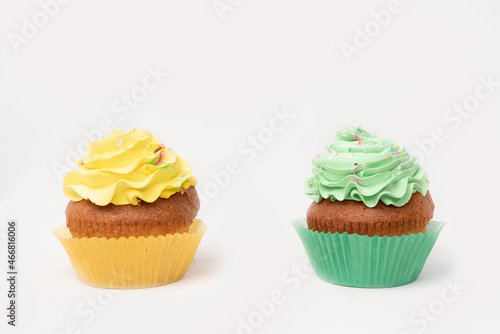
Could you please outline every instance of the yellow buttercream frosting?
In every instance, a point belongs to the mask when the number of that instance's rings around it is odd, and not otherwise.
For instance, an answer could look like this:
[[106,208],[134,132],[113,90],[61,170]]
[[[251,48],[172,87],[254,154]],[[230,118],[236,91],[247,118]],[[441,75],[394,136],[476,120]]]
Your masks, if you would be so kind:
[[139,199],[148,202],[153,202],[160,197],[167,198],[179,191],[196,185],[196,178],[192,177],[190,164],[178,155],[170,148],[165,146],[148,131],[132,129],[127,132],[120,130],[113,130],[111,134],[99,140],[87,143],[88,149],[88,155],[76,162],[80,169],[68,172],[63,182],[64,193],[72,201],[87,199],[98,205],[104,206],[110,203],[117,205],[133,204],[137,206]]

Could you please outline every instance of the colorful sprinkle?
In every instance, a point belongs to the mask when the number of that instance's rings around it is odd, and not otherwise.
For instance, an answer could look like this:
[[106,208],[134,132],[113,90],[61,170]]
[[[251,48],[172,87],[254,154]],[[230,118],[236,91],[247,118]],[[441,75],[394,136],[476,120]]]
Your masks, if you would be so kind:
[[152,152],[155,153],[159,152],[158,151],[162,150],[163,146],[161,143],[160,146]]
[[[158,159],[155,162],[155,164],[159,164],[163,159],[164,156],[162,151],[165,147],[161,142],[160,145],[157,149],[155,149],[153,153],[159,153]],[[170,148],[169,149],[170,151]],[[168,150],[167,151],[168,153]]]
[[360,139],[359,135],[355,134],[354,135],[358,141],[358,145],[361,145],[362,144],[361,137]]
[[354,176],[356,176],[355,172],[358,167],[358,163],[354,163],[354,167],[352,168],[351,169],[353,173]]

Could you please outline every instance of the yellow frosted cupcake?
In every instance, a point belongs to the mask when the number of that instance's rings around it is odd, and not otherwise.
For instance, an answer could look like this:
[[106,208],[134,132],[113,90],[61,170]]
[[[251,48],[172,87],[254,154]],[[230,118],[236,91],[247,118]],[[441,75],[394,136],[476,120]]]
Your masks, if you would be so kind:
[[88,155],[76,162],[80,169],[68,172],[63,183],[64,192],[70,200],[66,210],[66,227],[55,228],[54,233],[63,244],[80,279],[90,285],[113,288],[134,288],[155,286],[170,283],[181,278],[192,260],[206,228],[203,222],[195,218],[200,206],[195,186],[197,181],[191,174],[191,167],[185,160],[163,144],[148,131],[131,129],[128,133],[117,129],[106,137],[88,144]]

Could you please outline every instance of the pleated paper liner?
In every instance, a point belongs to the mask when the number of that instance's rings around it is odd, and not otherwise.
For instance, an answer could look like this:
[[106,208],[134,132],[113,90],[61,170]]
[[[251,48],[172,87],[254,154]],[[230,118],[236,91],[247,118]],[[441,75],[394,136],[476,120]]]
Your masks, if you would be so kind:
[[85,283],[92,286],[104,288],[117,288],[126,289],[152,287],[168,284],[177,281],[184,275],[194,256],[207,227],[201,220],[194,219],[188,233],[168,234],[164,236],[152,237],[107,238],[72,238],[70,231],[64,225],[52,230],[54,234],[62,244],[68,255],[75,271],[79,278]]
[[434,245],[445,223],[431,220],[425,233],[412,234],[399,237],[376,236],[370,237],[363,235],[343,233],[327,233],[308,230],[306,219],[298,219],[292,223],[301,239],[313,267],[318,276],[325,281],[340,285],[356,287],[389,287],[407,284],[416,280],[422,270],[426,260]]

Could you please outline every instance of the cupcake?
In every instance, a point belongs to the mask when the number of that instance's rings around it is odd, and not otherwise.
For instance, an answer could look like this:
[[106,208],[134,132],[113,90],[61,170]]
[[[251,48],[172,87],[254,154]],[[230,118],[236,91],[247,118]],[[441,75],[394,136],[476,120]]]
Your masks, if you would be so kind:
[[68,172],[63,182],[64,193],[70,200],[66,209],[66,226],[57,229],[53,232],[63,244],[79,277],[88,284],[101,287],[128,288],[147,287],[170,283],[181,278],[192,260],[206,228],[202,221],[195,219],[201,205],[195,188],[196,178],[192,177],[190,165],[170,148],[164,145],[148,131],[131,129],[127,132],[115,130],[107,137],[88,143],[88,155],[76,162],[80,169]]
[[320,277],[330,282],[348,286],[376,287],[393,286],[409,283],[417,278],[444,223],[432,221],[435,206],[428,189],[429,183],[427,175],[416,159],[401,146],[390,140],[375,136],[358,127],[347,127],[337,132],[337,140],[325,145],[326,151],[313,158],[313,175],[304,183],[304,191],[313,201],[308,210],[306,220],[297,220],[294,224],[306,248],[313,266]]

